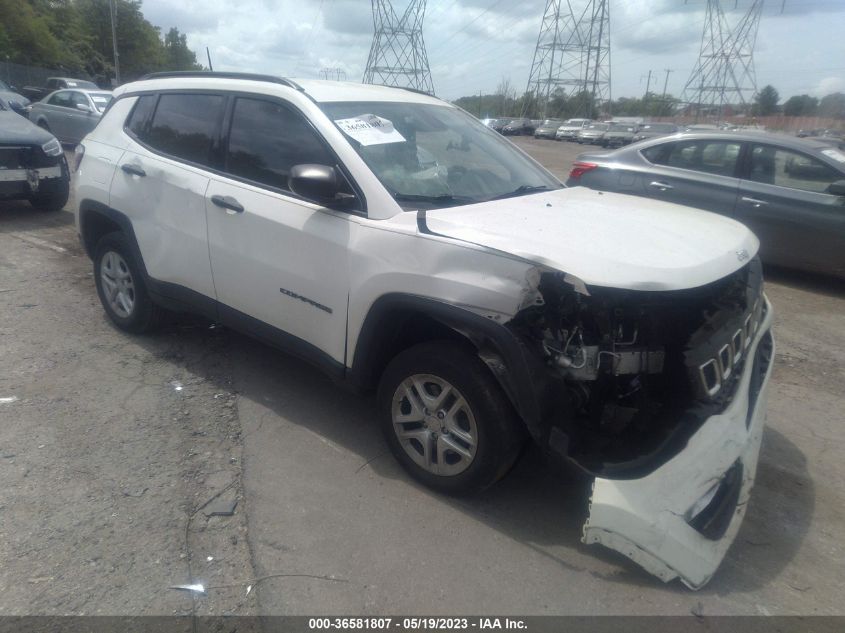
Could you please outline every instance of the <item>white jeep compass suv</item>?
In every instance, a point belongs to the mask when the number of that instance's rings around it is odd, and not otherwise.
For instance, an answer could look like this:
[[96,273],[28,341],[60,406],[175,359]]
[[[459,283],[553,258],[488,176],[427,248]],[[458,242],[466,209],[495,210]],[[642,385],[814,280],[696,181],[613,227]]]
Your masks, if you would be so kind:
[[107,315],[119,328],[135,333],[152,328],[163,309],[200,313],[298,355],[358,389],[377,391],[378,419],[394,455],[413,477],[442,492],[481,490],[508,472],[528,437],[553,457],[571,462],[596,479],[583,540],[616,549],[664,580],[680,577],[689,587],[701,587],[713,574],[739,528],[756,471],[773,350],[770,307],[763,293],[757,239],[742,225],[727,218],[652,200],[564,186],[540,165],[464,111],[429,95],[378,86],[226,73],[155,74],[117,89],[107,112],[78,150],[74,189],[79,237],[93,260],[97,290]]

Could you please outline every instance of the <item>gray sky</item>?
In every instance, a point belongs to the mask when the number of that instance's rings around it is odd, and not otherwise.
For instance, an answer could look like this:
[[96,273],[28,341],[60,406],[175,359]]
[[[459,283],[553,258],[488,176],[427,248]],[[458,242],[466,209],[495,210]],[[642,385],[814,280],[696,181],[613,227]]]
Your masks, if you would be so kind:
[[[369,0],[183,0],[144,0],[143,13],[152,23],[165,29],[175,26],[187,34],[189,44],[205,64],[205,46],[210,48],[215,69],[262,72],[293,77],[317,77],[321,67],[342,67],[350,80],[361,80],[374,31]],[[519,92],[526,86],[545,0],[428,0],[424,35],[437,96],[450,99],[482,91],[491,93],[502,78],[508,78]],[[785,0],[785,10],[781,13],[782,0],[767,0],[758,36],[755,56],[758,85],[774,84],[783,99],[802,92],[817,96],[845,90],[845,0]],[[697,58],[704,18],[705,0],[610,0],[613,97],[643,95],[649,70],[653,70],[652,91],[662,91],[666,68],[671,69],[667,91],[679,96]],[[749,5],[749,0],[721,0],[732,24]],[[404,9],[408,0],[393,0],[397,13]],[[587,0],[572,0],[574,7]]]

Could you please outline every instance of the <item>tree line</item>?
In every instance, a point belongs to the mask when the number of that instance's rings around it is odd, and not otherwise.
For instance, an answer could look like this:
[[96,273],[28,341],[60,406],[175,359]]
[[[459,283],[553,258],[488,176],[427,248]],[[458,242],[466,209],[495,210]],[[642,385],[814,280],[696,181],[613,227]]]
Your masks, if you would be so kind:
[[[458,98],[454,103],[481,118],[509,117],[522,116],[533,119],[542,118],[564,119],[581,117],[594,119],[609,115],[618,116],[666,117],[682,113],[682,102],[673,95],[649,92],[642,97],[622,97],[612,101],[600,109],[589,92],[583,91],[567,94],[560,88],[547,99],[539,99],[529,92],[518,94],[508,79],[502,79],[493,94],[481,93]],[[777,114],[788,116],[814,116],[845,120],[845,94],[839,92],[830,94],[820,99],[805,94],[793,96],[782,103],[778,92],[773,86],[767,85],[759,91],[747,113],[752,116],[767,116]]]
[[[0,0],[0,61],[60,70],[71,76],[86,76],[107,85],[114,76],[111,18],[109,0]],[[162,70],[197,70],[203,68],[187,45],[186,36],[173,26],[164,34],[143,17],[140,0],[115,0],[117,42],[119,53],[119,66],[122,81],[133,80],[147,73]]]

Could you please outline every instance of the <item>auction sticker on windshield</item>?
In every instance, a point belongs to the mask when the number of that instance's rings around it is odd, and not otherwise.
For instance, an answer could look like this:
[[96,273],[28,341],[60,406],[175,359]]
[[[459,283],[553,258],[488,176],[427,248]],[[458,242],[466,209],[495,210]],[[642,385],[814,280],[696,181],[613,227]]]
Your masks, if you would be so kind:
[[402,142],[406,140],[394,127],[391,121],[372,114],[366,114],[355,117],[333,121],[343,132],[364,146],[371,145]]

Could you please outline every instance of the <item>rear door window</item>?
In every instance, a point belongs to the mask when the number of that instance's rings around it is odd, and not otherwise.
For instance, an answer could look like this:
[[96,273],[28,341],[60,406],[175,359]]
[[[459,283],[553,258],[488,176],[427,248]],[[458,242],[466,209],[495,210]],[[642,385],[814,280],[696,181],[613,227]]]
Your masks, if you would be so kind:
[[766,145],[754,145],[751,150],[749,180],[760,183],[818,193],[826,193],[828,188],[832,183],[845,178],[845,174],[841,173],[818,159],[802,153]]
[[155,150],[173,157],[204,165],[210,165],[210,153],[213,140],[216,136],[226,99],[221,95],[205,94],[162,94],[150,124],[137,135],[139,139]]
[[[659,152],[654,151],[647,155],[645,149],[643,154],[652,163],[728,177],[734,176],[741,146],[740,142],[728,141],[692,140],[690,141],[681,141],[670,144],[668,151]],[[657,146],[663,148],[668,146]],[[657,148],[648,148],[653,150]]]

